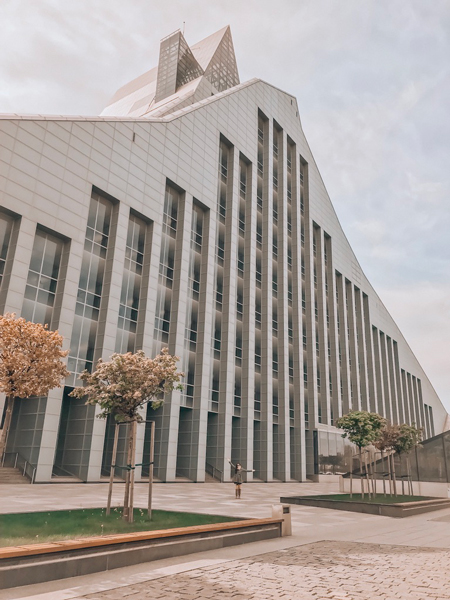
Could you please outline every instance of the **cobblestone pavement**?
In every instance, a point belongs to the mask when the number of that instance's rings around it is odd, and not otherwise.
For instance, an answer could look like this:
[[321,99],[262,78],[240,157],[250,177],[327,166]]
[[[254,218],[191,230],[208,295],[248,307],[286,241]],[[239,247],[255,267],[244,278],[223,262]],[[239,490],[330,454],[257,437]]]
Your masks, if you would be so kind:
[[437,600],[450,599],[450,552],[445,549],[324,541],[272,552],[219,565],[209,566],[132,585],[83,596],[87,600],[213,600],[329,600]]

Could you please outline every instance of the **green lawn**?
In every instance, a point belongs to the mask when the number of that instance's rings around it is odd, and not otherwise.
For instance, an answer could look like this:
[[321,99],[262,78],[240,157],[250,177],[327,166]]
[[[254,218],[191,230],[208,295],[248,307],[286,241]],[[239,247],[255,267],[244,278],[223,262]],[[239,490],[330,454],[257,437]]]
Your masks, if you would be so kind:
[[419,496],[401,495],[393,496],[378,494],[374,497],[369,498],[367,494],[362,498],[361,494],[354,493],[352,497],[348,494],[325,495],[315,496],[310,496],[311,499],[338,500],[352,502],[363,502],[381,504],[389,504],[430,500],[434,498]]
[[111,514],[107,517],[104,509],[87,509],[82,509],[58,511],[5,514],[0,514],[0,546],[9,546],[60,540],[107,534],[154,530],[235,521],[239,519],[231,517],[212,515],[175,512],[156,510],[152,511],[152,521],[148,520],[146,509],[134,509],[134,523],[130,524],[121,519],[121,509],[112,509]]

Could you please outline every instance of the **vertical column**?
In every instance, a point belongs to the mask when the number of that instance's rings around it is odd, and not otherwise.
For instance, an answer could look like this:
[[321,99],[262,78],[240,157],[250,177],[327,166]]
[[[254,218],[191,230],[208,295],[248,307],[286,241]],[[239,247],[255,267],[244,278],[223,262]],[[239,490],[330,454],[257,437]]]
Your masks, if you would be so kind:
[[430,433],[431,429],[430,424],[430,417],[428,409],[428,405],[424,404],[425,416],[425,424],[424,435],[424,439],[428,439],[432,435]]
[[[253,468],[254,434],[254,403],[255,381],[255,296],[256,248],[255,244],[257,215],[256,180],[256,171],[248,161],[241,157],[241,169],[245,169],[246,188],[244,198],[241,190],[241,201],[245,202],[244,249],[243,314],[242,374],[242,400],[241,423],[241,445],[244,450],[242,460],[246,461],[247,469]],[[247,479],[253,478],[249,472]]]
[[302,284],[301,262],[302,252],[301,234],[302,210],[300,200],[300,188],[301,190],[299,157],[294,144],[291,152],[292,170],[292,269],[292,284],[293,344],[293,391],[294,413],[294,426],[291,441],[293,445],[294,460],[291,466],[291,477],[300,481],[306,480],[305,432],[305,416],[304,403],[305,405],[303,378],[303,351]]
[[332,238],[325,234],[324,241],[327,259],[326,271],[328,322],[329,337],[328,342],[329,346],[330,390],[331,399],[330,414],[332,426],[342,414],[341,379],[339,349],[338,311],[336,293],[336,285],[332,246]]
[[278,252],[277,269],[278,295],[276,301],[278,312],[278,436],[278,477],[283,481],[291,480],[290,461],[290,415],[289,392],[289,322],[288,299],[288,267],[287,260],[289,244],[287,226],[287,199],[286,195],[287,183],[287,138],[285,132],[279,130],[278,167],[278,221],[277,225],[278,237]]
[[380,344],[381,362],[382,370],[381,370],[384,387],[385,409],[385,416],[391,423],[393,422],[392,403],[390,383],[390,374],[389,374],[387,350],[386,337],[384,333],[380,331]]
[[[124,266],[129,214],[129,208],[121,203],[115,205],[112,218],[110,242],[106,261],[101,304],[95,348],[93,370],[98,359],[108,360],[115,350],[115,346],[122,280]],[[95,481],[100,479],[105,434],[106,420],[94,418],[93,422],[92,433],[87,481]],[[101,412],[100,406],[95,406],[95,417]]]
[[419,405],[420,413],[421,417],[422,427],[425,427],[425,409],[423,400],[422,391],[421,380],[417,378],[417,386]]
[[223,296],[222,338],[221,349],[220,372],[219,419],[219,436],[218,443],[220,468],[225,472],[228,467],[227,457],[232,456],[232,426],[234,399],[235,377],[236,308],[237,292],[236,270],[238,242],[237,238],[239,202],[239,157],[237,149],[231,146],[229,152],[227,187],[227,200],[225,230],[225,256],[224,263]]
[[403,393],[402,395],[403,399],[404,407],[404,414],[403,419],[405,423],[411,423],[412,419],[411,420],[410,405],[409,394],[405,370],[401,368],[401,377]]
[[261,326],[261,391],[260,476],[264,481],[271,481],[273,477],[273,396],[272,373],[273,350],[272,341],[272,256],[273,234],[272,220],[273,210],[273,188],[272,184],[273,170],[273,128],[269,126],[269,121],[265,120],[263,124],[264,129],[263,160],[263,197],[262,230],[263,243],[262,251]]
[[400,423],[399,422],[398,411],[398,394],[395,375],[392,343],[392,339],[388,336],[386,336],[387,355],[388,359],[389,376],[391,393],[391,406],[392,422],[396,424]]
[[329,382],[330,376],[328,354],[328,337],[327,324],[328,320],[326,279],[324,251],[324,237],[321,228],[316,227],[316,259],[315,263],[317,282],[316,287],[317,317],[316,322],[319,348],[318,363],[320,370],[320,394],[318,388],[318,400],[320,404],[320,418],[319,422],[325,424],[330,424],[331,417],[330,404],[330,389]]
[[[153,222],[148,226],[147,231],[144,258],[140,306],[137,331],[136,348],[144,351],[147,356],[153,357],[154,353],[155,316],[157,299],[162,235],[162,220]],[[141,443],[139,430],[136,452],[136,462],[148,462],[150,443],[150,437],[151,427],[150,423],[145,423],[144,439]],[[144,415],[147,421],[155,420],[155,413],[149,404]],[[148,468],[142,468],[146,473],[148,472]]]
[[344,415],[348,413],[352,409],[351,400],[350,357],[348,341],[348,326],[346,304],[346,298],[345,281],[343,276],[336,272],[336,293],[338,322],[339,344],[339,357],[341,377],[341,399],[342,405],[341,410]]
[[318,404],[317,381],[316,324],[316,318],[314,286],[315,275],[314,270],[314,253],[313,226],[309,212],[309,202],[305,206],[305,227],[304,231],[305,239],[305,293],[306,309],[307,363],[307,382],[308,396],[309,418],[309,429],[316,429],[319,422],[319,409]]
[[215,311],[215,302],[210,300],[214,298],[214,260],[216,245],[216,221],[214,211],[208,210],[205,214],[205,219],[202,250],[202,263],[200,279],[200,287],[198,333],[196,365],[193,416],[193,434],[192,461],[196,463],[196,472],[193,476],[194,481],[204,481],[205,473],[208,420],[209,396],[211,373],[212,333]]
[[433,415],[433,411],[431,406],[428,407],[429,411],[430,424],[431,432],[431,436],[434,437],[435,435],[435,431]]
[[347,329],[349,341],[350,361],[351,391],[351,402],[352,410],[361,410],[360,380],[359,365],[359,359],[357,351],[357,333],[355,309],[354,289],[352,283],[346,279],[345,281],[347,313]]
[[415,402],[414,398],[412,382],[412,378],[410,373],[407,373],[408,400],[410,416],[410,424],[418,427],[418,418],[416,414]]
[[[169,341],[169,350],[171,354],[181,357],[184,355],[184,343],[186,323],[186,305],[188,294],[188,284],[192,213],[192,197],[180,191],[180,195],[183,199],[179,204],[174,268],[173,291],[170,320]],[[163,429],[162,450],[160,457],[160,464],[166,472],[166,481],[174,481],[176,477],[176,468],[181,398],[181,391],[175,390],[170,395],[170,399],[163,408],[164,422]]]
[[369,299],[367,295],[363,293],[362,297],[363,299],[362,305],[365,336],[365,342],[367,361],[368,387],[368,406],[370,407],[370,411],[375,412],[379,411],[378,407],[377,390],[376,372],[374,356],[374,347],[372,335],[372,330],[370,318]]
[[393,351],[394,367],[396,383],[397,393],[397,401],[398,415],[399,423],[404,423],[406,419],[405,418],[405,412],[403,388],[401,378],[400,371],[398,350],[398,346],[397,342],[393,339]]
[[[152,356],[153,333],[154,321],[155,317],[154,312],[155,307],[153,295],[156,294],[158,268],[153,275],[157,279],[149,290],[150,268],[152,257],[152,250],[153,238],[158,239],[158,234],[154,235],[155,226],[153,222],[141,216],[139,217],[145,234],[144,246],[140,249],[143,253],[141,267],[141,279],[139,295],[136,329],[134,340],[134,346],[130,346],[132,351],[143,350],[147,356]],[[146,423],[138,425],[136,439],[136,463],[148,463],[148,453],[144,457],[144,451],[145,437],[148,425]],[[142,473],[142,469],[147,472],[148,466],[136,468],[135,477],[135,481],[140,480]],[[151,326],[149,339],[146,339],[145,332],[150,330],[147,327],[147,320],[151,312]],[[140,412],[144,421],[147,420],[148,406],[142,408]],[[160,237],[160,225],[157,229]],[[117,332],[117,338],[119,335],[119,328]],[[159,255],[159,243],[158,245],[158,257]]]
[[377,411],[384,417],[386,417],[386,405],[384,397],[384,386],[382,370],[382,365],[380,341],[380,337],[378,329],[372,326],[372,335],[374,351],[374,360],[376,381],[377,393]]
[[302,267],[305,273],[304,285],[302,291],[302,301],[304,305],[303,340],[304,344],[303,365],[303,372],[305,392],[305,411],[308,410],[308,429],[306,435],[306,470],[308,475],[315,475],[316,463],[315,457],[316,449],[315,441],[317,438],[315,430],[319,422],[319,411],[317,387],[316,320],[314,285],[315,274],[314,269],[314,254],[313,223],[310,215],[309,194],[309,170],[305,161],[300,157],[301,167],[301,179],[303,191],[303,204],[304,216],[302,220],[304,243],[304,251],[302,255]]
[[[55,323],[55,327],[63,337],[64,341],[63,348],[67,349],[72,335],[73,317],[75,310],[79,276],[83,251],[83,243],[74,239],[68,244],[63,257],[63,261],[65,276],[64,281],[59,282],[57,290],[56,305],[58,317]],[[47,482],[51,480],[56,450],[62,403],[63,388],[56,388],[49,391],[42,430],[41,444],[35,478],[36,482]]]
[[360,289],[355,286],[354,291],[357,338],[358,361],[360,380],[361,410],[366,410],[370,412],[368,384],[368,374],[365,336],[364,319],[363,295]]
[[422,419],[422,416],[418,391],[417,384],[417,380],[415,376],[412,376],[412,389],[414,401],[415,408],[416,422],[416,427],[424,427],[424,423]]

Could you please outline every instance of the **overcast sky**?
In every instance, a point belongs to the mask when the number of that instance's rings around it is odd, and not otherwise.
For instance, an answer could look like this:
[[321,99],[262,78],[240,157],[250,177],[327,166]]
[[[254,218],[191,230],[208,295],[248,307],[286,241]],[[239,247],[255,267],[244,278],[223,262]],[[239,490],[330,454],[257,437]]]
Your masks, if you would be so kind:
[[342,225],[364,271],[399,326],[450,412],[450,0],[187,0],[75,0],[0,0],[0,112],[98,115],[118,87],[157,64],[160,39],[185,24],[185,36],[190,45],[230,23],[242,82],[257,76],[297,96],[303,127]]

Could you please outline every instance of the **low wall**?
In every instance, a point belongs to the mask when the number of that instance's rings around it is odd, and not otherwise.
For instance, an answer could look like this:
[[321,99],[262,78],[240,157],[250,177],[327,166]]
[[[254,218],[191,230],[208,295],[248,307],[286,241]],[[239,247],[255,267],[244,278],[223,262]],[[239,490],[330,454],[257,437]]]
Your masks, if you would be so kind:
[[297,496],[299,497],[282,497],[279,501],[294,504],[321,508],[354,512],[384,516],[396,518],[403,518],[450,507],[450,499],[437,498],[430,500],[424,500],[415,502],[411,502],[390,504],[383,504],[374,502],[368,503],[363,502],[321,498],[312,496],[308,497]]
[[[414,495],[421,496],[427,496],[443,498],[450,498],[450,485],[446,483],[422,482],[413,481],[413,487]],[[345,478],[341,476],[339,478],[339,491],[342,493],[350,493],[350,478]],[[354,478],[352,484],[352,489],[354,493],[361,493],[361,482],[359,478],[357,479]],[[376,480],[376,492],[382,494],[383,492],[383,480]],[[397,493],[402,494],[402,485],[401,481],[397,481]],[[389,492],[389,482],[385,480],[386,491]],[[405,493],[407,493],[407,482],[404,483]],[[367,486],[365,482],[364,488],[367,492]]]
[[78,539],[16,547],[0,548],[0,589],[22,586],[94,573],[151,561],[253,542],[280,537],[283,519],[248,519],[242,521],[156,531],[114,535]]

